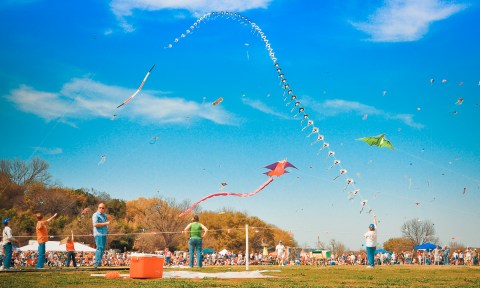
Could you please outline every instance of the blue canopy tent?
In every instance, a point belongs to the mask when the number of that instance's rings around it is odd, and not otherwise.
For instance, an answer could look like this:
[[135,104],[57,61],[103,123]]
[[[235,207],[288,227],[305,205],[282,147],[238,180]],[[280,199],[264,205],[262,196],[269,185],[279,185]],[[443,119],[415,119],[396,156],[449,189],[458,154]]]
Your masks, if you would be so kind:
[[[414,250],[427,250],[425,251],[429,252],[433,250],[437,247],[437,245],[430,243],[425,243],[420,245],[414,246]],[[439,249],[441,249],[440,245],[439,247],[438,245]]]

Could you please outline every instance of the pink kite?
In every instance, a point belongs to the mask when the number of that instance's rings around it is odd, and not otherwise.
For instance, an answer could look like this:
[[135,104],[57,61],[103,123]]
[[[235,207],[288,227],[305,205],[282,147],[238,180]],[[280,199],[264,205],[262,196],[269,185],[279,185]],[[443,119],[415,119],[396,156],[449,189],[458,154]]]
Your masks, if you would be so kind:
[[264,173],[271,177],[266,181],[259,187],[255,190],[249,193],[220,192],[214,193],[204,197],[198,201],[193,204],[179,215],[179,218],[183,216],[193,210],[197,205],[206,200],[218,196],[227,196],[248,197],[253,196],[261,191],[267,186],[274,180],[273,176],[279,177],[285,173],[289,173],[284,169],[290,167],[297,168],[285,160],[281,161],[277,162],[267,166],[264,168],[270,169],[271,171]]

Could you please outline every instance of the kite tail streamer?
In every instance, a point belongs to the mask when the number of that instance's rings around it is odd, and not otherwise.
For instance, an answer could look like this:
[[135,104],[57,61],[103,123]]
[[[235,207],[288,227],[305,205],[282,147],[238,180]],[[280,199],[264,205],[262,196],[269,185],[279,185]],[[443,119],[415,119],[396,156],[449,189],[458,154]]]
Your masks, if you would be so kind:
[[256,194],[262,190],[267,186],[275,179],[271,178],[270,178],[258,188],[256,190],[249,193],[242,193],[222,192],[218,192],[204,197],[198,201],[196,202],[184,211],[178,216],[179,218],[184,216],[186,214],[193,210],[197,205],[204,201],[213,197],[220,196],[231,196],[244,197],[248,197],[252,196]]

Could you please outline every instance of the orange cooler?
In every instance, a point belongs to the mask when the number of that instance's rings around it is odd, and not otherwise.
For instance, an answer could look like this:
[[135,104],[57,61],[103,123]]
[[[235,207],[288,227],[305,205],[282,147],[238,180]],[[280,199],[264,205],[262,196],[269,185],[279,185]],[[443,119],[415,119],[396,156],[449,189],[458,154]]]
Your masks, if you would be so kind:
[[162,255],[150,254],[145,254],[135,253],[131,255],[130,262],[130,278],[162,278],[163,272],[164,258]]

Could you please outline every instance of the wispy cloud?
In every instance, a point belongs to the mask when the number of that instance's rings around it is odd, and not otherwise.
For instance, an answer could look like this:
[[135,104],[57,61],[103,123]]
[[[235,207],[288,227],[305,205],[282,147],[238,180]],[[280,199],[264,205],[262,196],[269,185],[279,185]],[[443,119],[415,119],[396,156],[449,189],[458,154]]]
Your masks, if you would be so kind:
[[398,114],[386,112],[369,105],[363,104],[359,102],[336,99],[326,100],[323,102],[316,102],[311,99],[307,97],[302,102],[315,111],[319,112],[323,115],[332,117],[341,114],[350,113],[354,113],[360,115],[365,115],[381,117],[387,120],[394,120],[399,121],[403,123],[408,126],[418,129],[422,129],[424,125],[420,123],[414,122],[414,115],[410,114]]
[[292,118],[287,115],[281,113],[274,110],[270,107],[261,101],[259,100],[254,100],[244,97],[242,97],[242,103],[254,109],[262,112],[266,114],[272,115],[283,119],[288,119]]
[[428,31],[431,24],[437,21],[443,20],[453,15],[466,8],[468,6],[461,4],[455,4],[451,1],[431,0],[388,0],[384,6],[377,9],[374,14],[370,15],[369,21],[358,23],[351,23],[354,27],[370,35],[370,40],[377,42],[396,42],[415,41],[421,39]]
[[33,151],[39,152],[46,155],[53,155],[62,154],[63,152],[63,150],[61,148],[57,147],[53,148],[41,147],[36,146],[38,147],[31,147],[35,150]]
[[134,92],[134,90],[116,86],[111,86],[85,78],[76,78],[65,84],[59,92],[49,92],[39,91],[23,84],[5,97],[15,104],[19,110],[36,115],[48,121],[59,119],[65,122],[82,119],[109,118],[116,114],[120,117],[150,123],[161,123],[184,122],[187,116],[193,119],[205,119],[220,124],[230,125],[239,122],[234,115],[225,111],[222,107],[203,104],[176,97],[167,97],[168,92],[143,90],[139,95],[122,109],[115,109],[118,105]]
[[134,10],[153,11],[168,9],[181,9],[186,10],[193,14],[203,13],[213,11],[237,11],[239,12],[252,9],[263,8],[267,8],[268,4],[273,0],[238,0],[234,1],[226,0],[112,0],[110,4],[111,10],[117,18],[121,26],[126,32],[130,32],[134,31],[134,28],[125,18],[132,15]]

